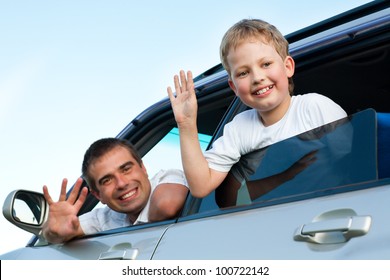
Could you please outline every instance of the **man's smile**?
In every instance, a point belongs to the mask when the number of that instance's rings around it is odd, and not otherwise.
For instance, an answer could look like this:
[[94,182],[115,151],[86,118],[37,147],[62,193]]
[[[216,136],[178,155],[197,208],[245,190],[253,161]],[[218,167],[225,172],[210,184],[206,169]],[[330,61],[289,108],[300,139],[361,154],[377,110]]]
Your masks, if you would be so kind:
[[119,197],[119,199],[123,201],[124,200],[126,200],[133,197],[137,192],[137,188],[134,189]]

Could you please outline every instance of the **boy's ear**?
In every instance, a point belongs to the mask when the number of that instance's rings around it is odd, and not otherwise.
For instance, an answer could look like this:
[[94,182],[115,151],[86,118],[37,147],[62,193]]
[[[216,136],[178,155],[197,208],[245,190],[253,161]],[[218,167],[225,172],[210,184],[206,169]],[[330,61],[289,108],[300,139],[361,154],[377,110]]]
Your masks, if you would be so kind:
[[236,88],[232,80],[229,78],[228,81],[228,83],[230,87],[234,92],[237,96],[236,89]]
[[285,60],[285,64],[286,74],[288,78],[290,78],[294,75],[295,69],[295,63],[294,59],[290,56],[287,56]]

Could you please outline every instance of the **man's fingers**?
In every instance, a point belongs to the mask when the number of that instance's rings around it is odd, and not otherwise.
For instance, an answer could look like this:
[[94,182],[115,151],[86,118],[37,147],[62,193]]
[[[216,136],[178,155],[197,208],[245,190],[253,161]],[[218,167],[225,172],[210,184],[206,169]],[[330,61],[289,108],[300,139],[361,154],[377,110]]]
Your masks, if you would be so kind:
[[83,180],[82,178],[78,178],[68,198],[68,202],[72,204],[74,204],[76,201],[79,194],[80,188],[83,182]]
[[67,182],[68,182],[66,178],[65,177],[62,181],[61,187],[60,198],[59,196],[59,201],[65,201],[66,199],[66,192]]
[[50,195],[49,194],[48,189],[46,185],[44,185],[43,188],[43,194],[45,198],[49,205],[53,203],[53,201]]
[[74,205],[76,206],[78,210],[81,208],[85,201],[88,193],[88,189],[87,187],[83,187],[77,200]]

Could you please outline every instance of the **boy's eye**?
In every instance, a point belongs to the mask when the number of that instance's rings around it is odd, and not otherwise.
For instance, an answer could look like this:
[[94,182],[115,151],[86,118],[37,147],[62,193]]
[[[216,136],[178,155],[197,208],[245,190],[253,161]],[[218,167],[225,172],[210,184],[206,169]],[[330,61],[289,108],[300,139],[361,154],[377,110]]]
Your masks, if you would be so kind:
[[270,66],[271,64],[271,62],[267,62],[262,65],[266,68]]
[[240,72],[236,75],[239,77],[243,77],[247,75],[249,73],[247,71],[244,71]]

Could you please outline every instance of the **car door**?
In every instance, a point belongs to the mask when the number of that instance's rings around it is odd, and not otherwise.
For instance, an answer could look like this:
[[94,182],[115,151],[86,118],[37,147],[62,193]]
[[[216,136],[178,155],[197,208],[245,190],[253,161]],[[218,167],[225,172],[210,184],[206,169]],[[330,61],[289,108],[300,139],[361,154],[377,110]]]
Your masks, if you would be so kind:
[[[374,190],[363,190],[333,197],[324,197],[274,206],[264,207],[233,212],[226,211],[218,215],[212,215],[198,219],[183,221],[168,230],[154,255],[153,259],[264,259],[284,260],[293,259],[390,259],[390,252],[389,237],[390,232],[386,224],[390,217],[389,212],[388,199],[390,195],[390,186],[388,181],[386,186],[378,187]],[[348,231],[348,224],[356,222],[368,223],[356,229],[363,230],[365,226],[370,226],[369,231],[364,235],[337,243],[324,244],[310,242],[310,236],[303,236],[301,240],[295,240],[298,231],[306,228],[318,226],[318,232],[308,234],[321,234],[321,231],[329,231],[334,230],[334,234],[341,234],[341,231]],[[326,217],[322,225],[318,220]],[[366,201],[375,201],[374,206]]]
[[376,112],[371,109],[342,120],[275,144],[258,154],[255,173],[247,177],[244,182],[255,181],[276,174],[272,170],[284,170],[308,151],[317,150],[317,160],[291,180],[252,201],[242,191],[237,199],[237,206],[219,207],[214,193],[195,204],[198,212],[179,219],[178,223],[169,228],[159,244],[152,259],[347,259],[390,259],[390,228],[386,227],[390,214],[388,200],[390,196],[390,174],[384,174],[378,179],[377,147],[378,143]]

